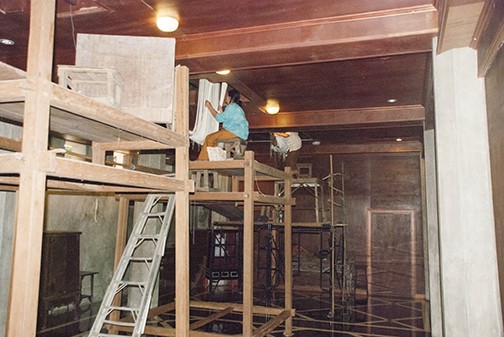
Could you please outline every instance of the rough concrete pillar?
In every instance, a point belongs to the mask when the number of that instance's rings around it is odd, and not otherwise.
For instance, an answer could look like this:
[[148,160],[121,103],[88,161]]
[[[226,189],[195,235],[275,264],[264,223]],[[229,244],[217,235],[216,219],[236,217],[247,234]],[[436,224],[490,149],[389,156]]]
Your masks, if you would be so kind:
[[477,52],[469,47],[452,50],[433,56],[434,77],[438,196],[439,230],[442,301],[442,311],[445,337],[503,336],[497,267],[489,155],[484,78],[477,78]]

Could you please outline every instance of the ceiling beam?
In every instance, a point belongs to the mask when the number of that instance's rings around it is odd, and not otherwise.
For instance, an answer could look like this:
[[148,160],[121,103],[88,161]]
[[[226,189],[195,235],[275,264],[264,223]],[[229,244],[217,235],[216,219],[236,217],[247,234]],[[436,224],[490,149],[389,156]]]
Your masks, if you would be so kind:
[[332,109],[316,111],[308,111],[292,113],[286,112],[282,112],[275,115],[253,114],[246,116],[249,122],[251,133],[255,129],[274,129],[290,127],[301,127],[305,130],[311,127],[319,127],[323,125],[328,128],[336,126],[353,125],[388,124],[389,123],[422,123],[425,119],[425,111],[423,106],[419,105],[413,105],[409,106],[387,107],[353,109]]
[[[190,67],[191,73],[212,72],[223,68],[234,69],[253,68],[315,62],[319,62],[387,55],[431,51],[430,40],[437,32],[437,10],[431,5],[413,7],[387,10],[357,15],[351,15],[267,25],[183,36],[177,39],[176,61]],[[344,45],[352,48],[338,48],[338,45]]]

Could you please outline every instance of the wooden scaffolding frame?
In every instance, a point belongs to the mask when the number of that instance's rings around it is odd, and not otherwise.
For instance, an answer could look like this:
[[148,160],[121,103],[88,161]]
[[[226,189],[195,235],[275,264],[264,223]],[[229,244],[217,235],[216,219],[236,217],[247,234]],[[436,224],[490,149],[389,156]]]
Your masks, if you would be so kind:
[[[23,126],[22,142],[0,136],[0,148],[13,151],[0,155],[0,190],[17,191],[17,212],[14,236],[12,266],[6,333],[6,337],[35,336],[36,330],[41,252],[46,190],[51,189],[74,191],[124,193],[174,192],[176,196],[176,226],[183,230],[176,230],[176,292],[177,328],[176,337],[189,336],[189,232],[188,228],[189,208],[189,194],[194,188],[188,174],[188,68],[177,66],[175,97],[176,132],[78,94],[51,82],[54,36],[55,0],[32,2],[31,9],[27,72],[25,76],[19,76],[24,73],[0,62],[0,72],[9,73],[0,83],[0,115],[1,121]],[[105,166],[105,151],[175,149],[176,155],[176,169],[175,178]],[[92,142],[92,163],[64,158],[48,148],[49,135],[53,132],[71,135]],[[125,208],[125,203],[120,201],[120,207]]]
[[[194,171],[212,171],[231,178],[231,191],[198,191],[190,196],[190,201],[199,202],[224,201],[243,204],[243,292],[242,303],[191,302],[191,307],[215,310],[219,310],[223,313],[230,312],[242,312],[242,337],[260,337],[265,336],[285,321],[284,336],[292,336],[292,318],[296,312],[292,306],[292,207],[294,200],[291,196],[291,174],[257,162],[252,151],[246,151],[243,160],[205,161],[190,162],[190,169]],[[264,205],[284,205],[284,215],[283,222],[277,224],[283,226],[284,232],[284,308],[277,308],[256,306],[253,302],[254,268],[254,207]],[[260,181],[269,181],[273,184],[277,181],[283,181],[286,187],[283,196],[267,195],[255,189],[255,183]],[[269,315],[273,318],[258,328],[253,327],[253,314]],[[217,336],[217,334],[210,334],[199,332],[195,336]],[[217,311],[216,318],[220,317]]]

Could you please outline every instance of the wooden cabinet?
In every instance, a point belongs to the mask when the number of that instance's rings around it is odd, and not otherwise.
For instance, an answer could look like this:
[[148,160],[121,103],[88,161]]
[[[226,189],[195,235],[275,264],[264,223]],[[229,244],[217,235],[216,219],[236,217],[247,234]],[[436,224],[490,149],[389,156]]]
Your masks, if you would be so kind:
[[80,299],[80,276],[79,272],[80,266],[80,232],[52,231],[54,232],[44,232],[43,239],[39,301],[39,308],[38,313],[39,327],[43,329],[47,326],[47,318],[51,309],[57,307],[66,306],[69,311],[73,311],[75,317],[77,318],[78,314],[78,307]]

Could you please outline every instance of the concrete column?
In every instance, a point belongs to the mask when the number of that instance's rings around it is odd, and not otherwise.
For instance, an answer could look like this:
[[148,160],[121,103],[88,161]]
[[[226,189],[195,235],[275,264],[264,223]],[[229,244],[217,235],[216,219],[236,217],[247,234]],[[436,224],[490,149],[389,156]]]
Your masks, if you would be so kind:
[[503,330],[497,268],[497,262],[492,197],[484,81],[477,77],[477,52],[469,48],[453,49],[433,57],[434,79],[438,192],[438,201],[442,310],[445,337],[456,337],[503,336]]
[[427,240],[428,272],[428,282],[430,309],[431,337],[443,337],[442,320],[441,287],[440,279],[439,250],[439,225],[438,220],[436,168],[435,138],[435,134],[434,130],[425,130],[424,135],[425,169],[426,219],[427,227],[426,236]]

